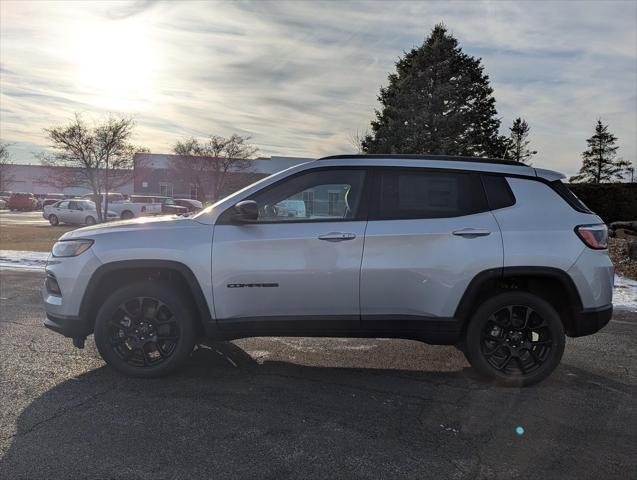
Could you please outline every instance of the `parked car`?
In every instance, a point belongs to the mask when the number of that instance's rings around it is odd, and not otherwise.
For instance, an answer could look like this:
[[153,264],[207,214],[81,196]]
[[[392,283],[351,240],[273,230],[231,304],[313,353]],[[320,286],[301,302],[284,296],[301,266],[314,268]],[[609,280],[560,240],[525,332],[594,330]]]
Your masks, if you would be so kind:
[[172,197],[158,196],[131,195],[130,199],[133,202],[161,204],[161,214],[180,214],[187,213],[188,211],[187,207],[178,205]]
[[56,203],[60,201],[60,199],[52,198],[45,198],[42,202],[42,206],[43,208],[47,206],[47,205],[51,205]]
[[0,210],[3,210],[7,208],[7,201],[0,197]]
[[[159,203],[133,202],[126,200],[124,196],[120,193],[109,193],[108,198],[109,202],[108,206],[109,210],[115,211],[122,220],[127,220],[138,217],[149,215],[157,215],[162,213],[162,205]],[[89,194],[82,197],[82,199],[94,201],[94,195]],[[101,194],[101,203],[104,204],[105,198],[105,194]]]
[[[62,200],[50,205],[45,206],[43,212],[43,217],[48,220],[52,226],[56,226],[62,223],[80,225],[93,225],[97,223],[99,217],[97,212],[95,203],[88,200]],[[120,217],[115,211],[108,210],[107,220],[115,220]]]
[[[80,348],[91,332],[102,357],[113,368],[127,375],[152,378],[175,370],[188,358],[201,332],[218,341],[253,336],[391,337],[457,346],[479,374],[508,386],[528,385],[544,379],[558,366],[565,348],[565,334],[574,337],[593,334],[605,326],[612,316],[613,267],[607,252],[607,226],[561,183],[562,174],[510,161],[463,157],[346,155],[315,160],[272,175],[228,197],[192,217],[166,217],[85,228],[64,234],[53,247],[43,294],[47,318],[44,325],[73,339]],[[276,205],[289,200],[305,202],[306,217],[282,215]]]
[[203,209],[203,203],[197,200],[193,199],[174,199],[176,205],[187,208],[187,212],[197,212]]
[[8,208],[13,211],[31,211],[37,209],[37,201],[35,197],[32,193],[21,192],[17,192],[12,194],[9,198],[8,204]]

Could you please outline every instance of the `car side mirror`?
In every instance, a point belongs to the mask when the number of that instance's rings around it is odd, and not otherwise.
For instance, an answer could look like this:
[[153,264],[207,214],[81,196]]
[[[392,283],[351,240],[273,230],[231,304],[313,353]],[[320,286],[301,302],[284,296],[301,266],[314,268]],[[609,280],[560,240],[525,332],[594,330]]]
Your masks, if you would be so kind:
[[236,203],[234,207],[234,214],[232,219],[239,222],[249,222],[258,220],[258,208],[257,203],[253,200],[246,200]]

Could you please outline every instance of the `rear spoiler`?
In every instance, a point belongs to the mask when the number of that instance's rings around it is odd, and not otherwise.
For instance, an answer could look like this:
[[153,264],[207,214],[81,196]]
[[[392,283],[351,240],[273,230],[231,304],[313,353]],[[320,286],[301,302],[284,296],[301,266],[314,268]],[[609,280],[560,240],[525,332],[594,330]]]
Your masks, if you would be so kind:
[[535,168],[536,176],[545,179],[549,181],[555,181],[560,180],[567,177],[565,175],[559,172],[554,171],[545,169]]

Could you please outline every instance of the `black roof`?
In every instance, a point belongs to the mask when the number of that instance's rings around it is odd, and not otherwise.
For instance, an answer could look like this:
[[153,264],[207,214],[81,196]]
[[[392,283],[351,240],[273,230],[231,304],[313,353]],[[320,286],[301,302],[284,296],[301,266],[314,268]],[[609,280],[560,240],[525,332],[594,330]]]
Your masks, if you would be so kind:
[[436,155],[397,154],[345,154],[343,155],[336,155],[320,158],[317,160],[350,159],[380,158],[391,159],[418,160],[432,160],[455,161],[498,164],[521,166],[529,166],[521,162],[511,160],[491,158],[464,156]]

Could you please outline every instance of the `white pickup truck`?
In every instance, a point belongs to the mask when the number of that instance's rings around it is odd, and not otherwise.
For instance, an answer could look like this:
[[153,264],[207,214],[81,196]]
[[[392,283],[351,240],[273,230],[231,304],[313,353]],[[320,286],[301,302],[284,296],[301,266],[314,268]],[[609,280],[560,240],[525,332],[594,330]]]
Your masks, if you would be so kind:
[[[162,213],[162,203],[149,203],[133,202],[127,201],[121,193],[108,193],[108,210],[116,213],[120,219],[125,220],[148,215],[158,215]],[[83,199],[95,201],[95,195],[91,194],[87,194],[82,197]],[[101,194],[101,204],[104,205],[105,199],[105,194]]]

